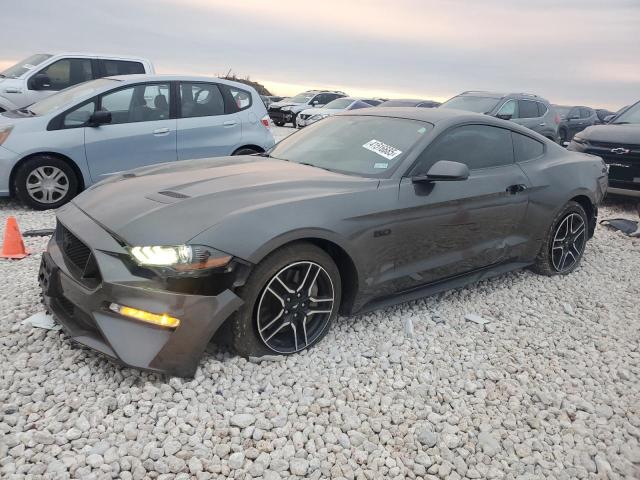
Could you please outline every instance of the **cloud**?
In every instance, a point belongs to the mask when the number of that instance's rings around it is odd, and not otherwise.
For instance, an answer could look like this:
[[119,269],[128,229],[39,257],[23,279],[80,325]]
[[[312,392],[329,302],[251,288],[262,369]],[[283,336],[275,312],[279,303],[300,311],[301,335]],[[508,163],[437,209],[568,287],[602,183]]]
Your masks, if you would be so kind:
[[558,103],[577,103],[616,108],[636,100],[639,72],[636,65],[640,47],[640,3],[636,0],[582,1],[468,0],[325,0],[321,2],[294,0],[229,2],[221,0],[113,0],[108,2],[48,1],[18,2],[3,12],[3,36],[13,41],[0,43],[0,60],[21,58],[44,49],[112,52],[143,55],[152,59],[160,72],[213,75],[232,71],[272,85],[276,93],[291,94],[306,86],[342,89],[352,94],[445,99],[465,89],[532,91]]

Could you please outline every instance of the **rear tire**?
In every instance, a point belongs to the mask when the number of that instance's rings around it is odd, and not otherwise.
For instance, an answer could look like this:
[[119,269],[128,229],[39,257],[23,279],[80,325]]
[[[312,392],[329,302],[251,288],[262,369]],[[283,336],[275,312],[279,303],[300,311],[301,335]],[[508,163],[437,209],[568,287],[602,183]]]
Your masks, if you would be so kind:
[[277,126],[281,127],[285,125],[285,123],[281,121],[274,121],[274,124]]
[[37,155],[24,162],[16,172],[14,185],[16,196],[24,203],[37,210],[55,209],[70,201],[79,191],[79,182],[75,171],[65,160],[49,155]]
[[244,305],[227,321],[231,345],[237,353],[246,357],[279,354],[292,354],[306,349],[317,343],[325,336],[338,313],[341,299],[341,279],[335,261],[325,252],[311,243],[301,242],[284,247],[272,253],[257,265],[238,294],[244,301]]
[[575,201],[570,201],[555,217],[547,234],[537,258],[531,270],[539,274],[548,276],[559,275],[565,275],[574,271],[579,265],[584,253],[588,237],[588,220],[584,208]]

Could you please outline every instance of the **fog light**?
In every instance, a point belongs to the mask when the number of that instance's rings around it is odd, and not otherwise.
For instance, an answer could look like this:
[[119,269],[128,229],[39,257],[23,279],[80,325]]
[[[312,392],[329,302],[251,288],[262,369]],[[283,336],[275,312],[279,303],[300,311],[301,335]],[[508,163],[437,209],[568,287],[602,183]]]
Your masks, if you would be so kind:
[[175,328],[179,326],[181,320],[170,316],[165,313],[161,314],[157,314],[126,306],[122,306],[112,302],[109,307],[110,310],[124,316],[142,321],[148,323],[169,328]]

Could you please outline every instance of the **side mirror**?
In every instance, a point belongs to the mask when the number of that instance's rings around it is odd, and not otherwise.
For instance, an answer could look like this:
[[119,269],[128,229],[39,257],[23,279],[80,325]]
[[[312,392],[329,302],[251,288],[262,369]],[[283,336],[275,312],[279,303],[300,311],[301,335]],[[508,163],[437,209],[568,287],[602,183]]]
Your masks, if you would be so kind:
[[31,88],[34,90],[46,90],[51,88],[51,81],[49,76],[44,74],[36,74],[31,81]]
[[500,119],[507,120],[511,120],[513,116],[512,114],[497,114],[496,117]]
[[93,113],[89,118],[88,123],[89,126],[96,127],[104,124],[108,124],[112,122],[112,117],[111,112],[103,110],[98,110]]
[[469,175],[469,170],[467,165],[459,162],[440,160],[435,163],[428,171],[426,175],[411,178],[414,183],[441,181],[459,181],[468,179]]

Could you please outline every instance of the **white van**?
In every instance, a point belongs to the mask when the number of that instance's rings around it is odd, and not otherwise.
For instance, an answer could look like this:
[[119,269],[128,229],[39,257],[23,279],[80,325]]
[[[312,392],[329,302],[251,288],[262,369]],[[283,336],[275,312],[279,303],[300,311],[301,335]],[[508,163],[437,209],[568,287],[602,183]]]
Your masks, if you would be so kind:
[[13,110],[25,107],[68,87],[90,80],[107,76],[134,74],[151,74],[155,73],[153,65],[148,59],[116,55],[108,55],[80,53],[63,53],[54,55],[41,53],[33,55],[22,61],[0,72],[0,112]]

